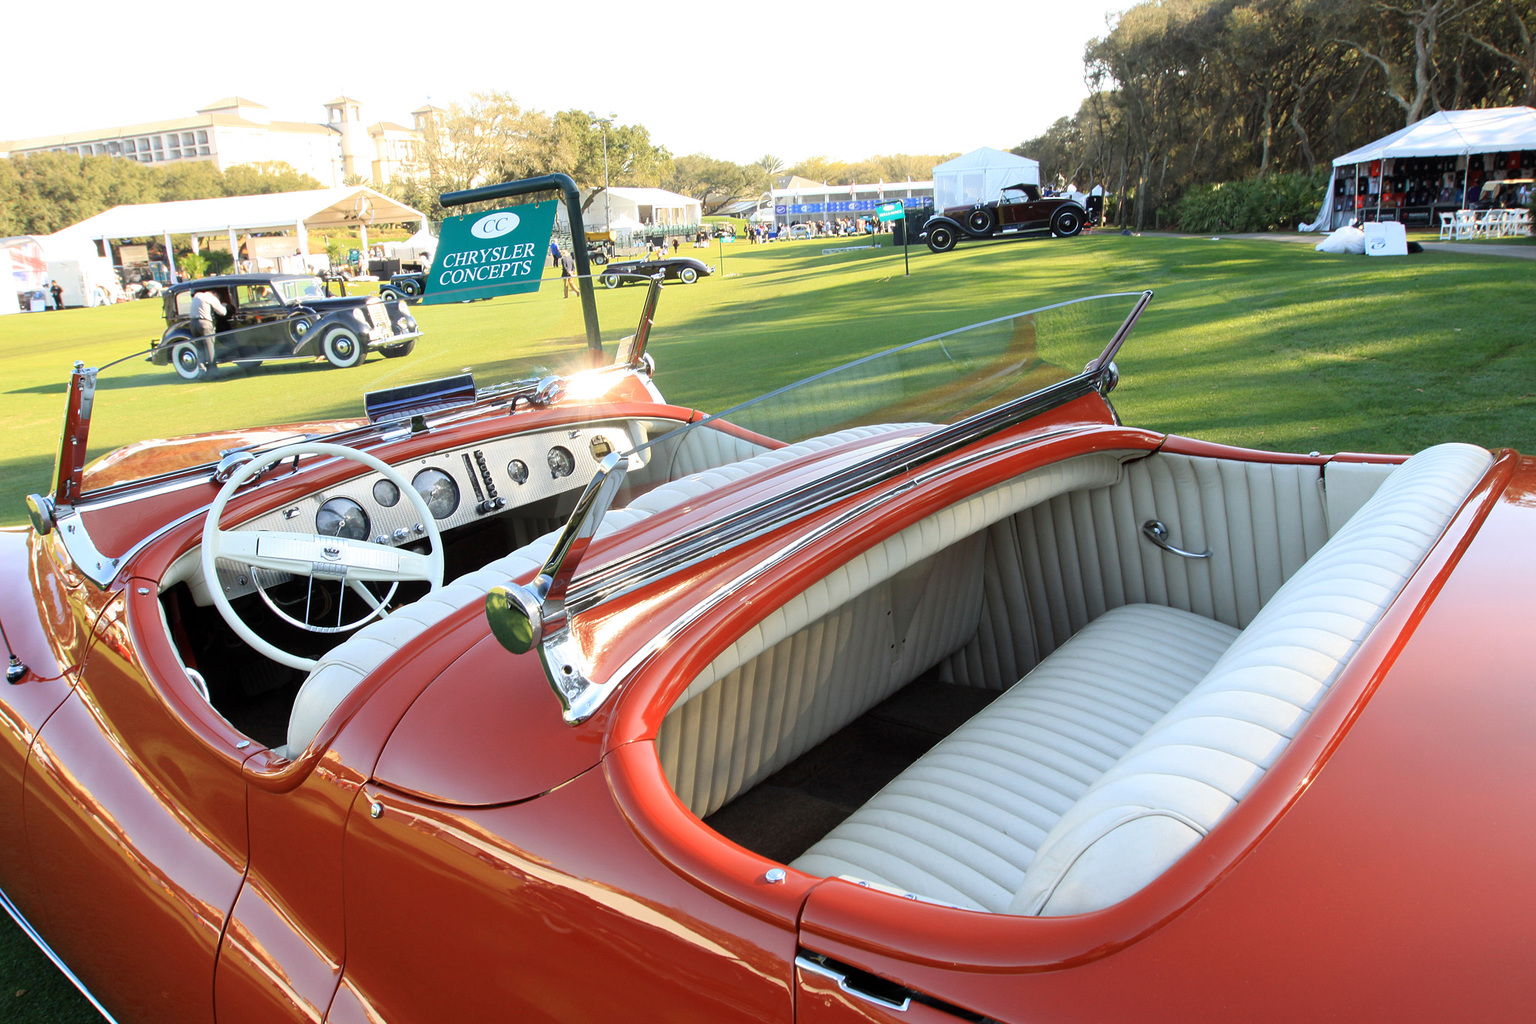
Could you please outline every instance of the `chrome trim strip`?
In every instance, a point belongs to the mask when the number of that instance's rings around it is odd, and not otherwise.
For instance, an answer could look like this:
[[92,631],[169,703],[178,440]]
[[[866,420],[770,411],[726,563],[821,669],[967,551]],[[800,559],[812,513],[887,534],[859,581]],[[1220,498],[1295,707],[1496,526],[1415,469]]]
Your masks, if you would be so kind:
[[733,599],[739,589],[756,581],[776,566],[871,511],[898,498],[944,474],[996,455],[1071,433],[1071,429],[1064,429],[992,446],[940,467],[932,468],[843,512],[814,530],[771,552],[724,584],[712,589],[709,594],[655,634],[604,682],[592,681],[577,694],[562,694],[563,716],[567,724],[579,724],[598,710],[611,694],[656,654],[670,645],[677,636],[725,601]]
[[881,483],[907,473],[1010,426],[1015,425],[1096,390],[1099,376],[1086,373],[946,427],[936,429],[867,461],[768,498],[681,534],[660,540],[612,561],[573,582],[567,604],[575,615],[663,576]]
[[0,888],[0,905],[17,925],[38,948],[75,987],[106,1021],[117,1024],[116,1019],[111,1015],[56,953],[51,948],[14,905],[4,891]]

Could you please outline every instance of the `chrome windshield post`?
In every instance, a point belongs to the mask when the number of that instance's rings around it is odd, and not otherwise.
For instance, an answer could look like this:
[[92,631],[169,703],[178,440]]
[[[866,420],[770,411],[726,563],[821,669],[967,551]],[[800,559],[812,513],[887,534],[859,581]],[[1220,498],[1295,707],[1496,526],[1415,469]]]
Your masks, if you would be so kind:
[[595,477],[589,482],[538,575],[529,585],[510,584],[493,587],[486,597],[486,615],[494,636],[508,650],[517,655],[537,648],[544,674],[561,705],[566,722],[576,724],[590,715],[597,702],[586,700],[594,691],[583,652],[571,632],[566,597],[569,585],[625,478],[629,463],[615,452],[604,458]]

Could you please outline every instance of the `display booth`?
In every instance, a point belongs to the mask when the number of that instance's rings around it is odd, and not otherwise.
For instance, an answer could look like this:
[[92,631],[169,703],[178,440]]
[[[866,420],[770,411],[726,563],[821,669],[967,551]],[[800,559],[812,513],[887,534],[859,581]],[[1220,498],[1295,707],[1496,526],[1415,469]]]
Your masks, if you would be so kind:
[[1485,181],[1533,177],[1536,168],[1536,110],[1527,106],[1439,112],[1335,159],[1328,191],[1317,220],[1300,229],[1330,231],[1359,219],[1364,222],[1397,221],[1411,227],[1434,227],[1439,214],[1474,207]]

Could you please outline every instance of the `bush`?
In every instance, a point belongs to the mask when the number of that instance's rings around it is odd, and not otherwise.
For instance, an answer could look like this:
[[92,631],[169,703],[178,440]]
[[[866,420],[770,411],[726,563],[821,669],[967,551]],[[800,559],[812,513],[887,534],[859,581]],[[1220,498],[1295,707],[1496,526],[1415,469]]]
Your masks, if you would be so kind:
[[1297,224],[1311,221],[1321,207],[1328,180],[1328,171],[1320,170],[1311,174],[1293,173],[1275,174],[1238,181],[1191,187],[1176,205],[1176,221],[1181,230],[1196,233],[1229,232],[1261,232],[1275,230],[1294,230]]
[[233,267],[234,259],[227,251],[210,249],[202,254],[206,261],[207,273],[210,277],[229,273]]
[[201,253],[188,253],[178,254],[176,258],[179,270],[189,279],[199,279],[208,275],[208,257]]

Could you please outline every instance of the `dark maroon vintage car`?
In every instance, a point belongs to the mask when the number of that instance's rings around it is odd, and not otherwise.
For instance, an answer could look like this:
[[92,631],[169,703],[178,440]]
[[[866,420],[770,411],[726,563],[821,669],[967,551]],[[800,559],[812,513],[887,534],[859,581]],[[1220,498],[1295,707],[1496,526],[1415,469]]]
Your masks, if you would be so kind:
[[962,237],[981,239],[1029,234],[1048,231],[1055,237],[1069,237],[1079,234],[1087,221],[1086,209],[1075,199],[1066,196],[1044,197],[1037,185],[1022,183],[1004,187],[1000,200],[946,208],[940,215],[930,218],[925,225],[927,244],[932,251],[940,253],[952,250]]

